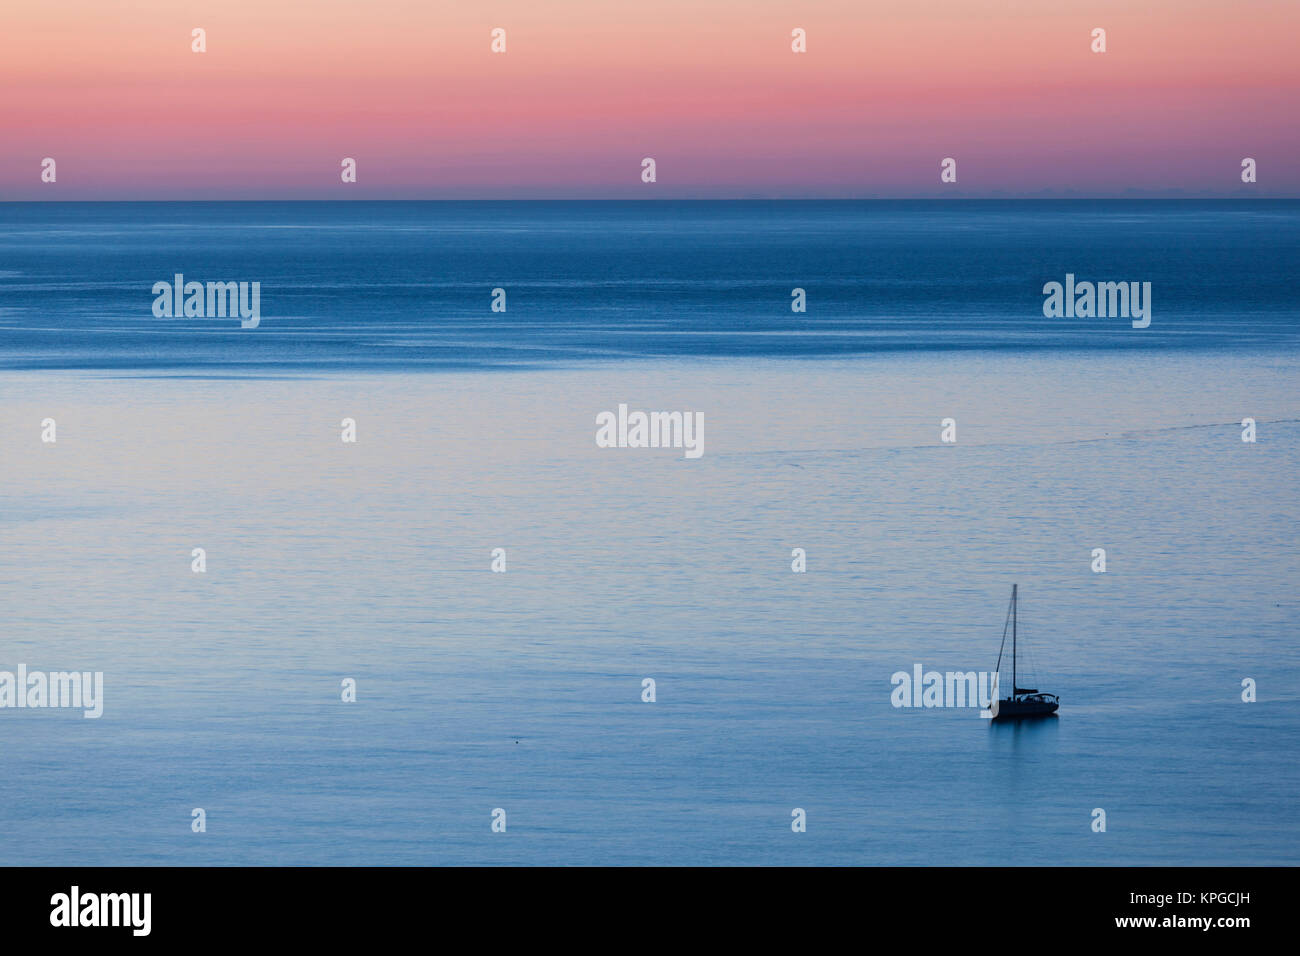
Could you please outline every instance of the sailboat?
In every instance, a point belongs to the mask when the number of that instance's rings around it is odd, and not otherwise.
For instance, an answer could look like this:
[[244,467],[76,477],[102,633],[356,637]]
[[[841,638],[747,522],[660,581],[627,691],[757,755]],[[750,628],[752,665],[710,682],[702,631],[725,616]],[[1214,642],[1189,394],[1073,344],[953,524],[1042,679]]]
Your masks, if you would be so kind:
[[1013,639],[1012,654],[1012,687],[1010,696],[998,701],[993,709],[993,719],[1017,719],[1050,716],[1059,709],[1059,696],[1043,693],[1036,689],[1019,687],[1017,681],[1017,614],[1018,586],[1013,584],[1012,593],[995,672],[999,672],[1005,644],[1006,631],[1009,625]]

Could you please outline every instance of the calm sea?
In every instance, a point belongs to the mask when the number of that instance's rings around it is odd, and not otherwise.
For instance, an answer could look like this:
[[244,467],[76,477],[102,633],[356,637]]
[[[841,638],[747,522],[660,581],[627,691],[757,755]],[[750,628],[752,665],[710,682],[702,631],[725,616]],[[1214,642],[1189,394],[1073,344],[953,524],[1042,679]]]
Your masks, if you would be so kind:
[[[406,203],[0,204],[0,669],[103,671],[105,712],[0,708],[0,863],[9,864],[1161,864],[1300,863],[1300,674],[1296,478],[1300,457],[1299,203]],[[1061,695],[1060,718],[1032,724],[992,725],[972,708],[893,708],[894,672],[993,670],[1012,583],[1036,688]],[[704,454],[595,446],[595,415],[619,407],[704,413]],[[1152,282],[1152,320],[1044,318],[1042,285],[1065,277]],[[260,281],[262,323],[154,317],[154,282]],[[957,443],[940,442],[942,419],[956,420]],[[792,809],[807,811],[807,833],[791,832]],[[505,548],[507,573],[490,571],[493,548]],[[793,548],[805,549],[807,573],[791,573]],[[191,572],[192,549],[206,549],[206,573]],[[807,313],[791,312],[792,289],[805,289]],[[206,810],[207,832],[191,832],[192,809]],[[357,442],[340,441],[342,419],[356,421]],[[1243,418],[1257,421],[1257,442],[1241,441]],[[491,832],[493,809],[506,810],[507,832]],[[339,699],[344,678],[356,680],[356,702]]]

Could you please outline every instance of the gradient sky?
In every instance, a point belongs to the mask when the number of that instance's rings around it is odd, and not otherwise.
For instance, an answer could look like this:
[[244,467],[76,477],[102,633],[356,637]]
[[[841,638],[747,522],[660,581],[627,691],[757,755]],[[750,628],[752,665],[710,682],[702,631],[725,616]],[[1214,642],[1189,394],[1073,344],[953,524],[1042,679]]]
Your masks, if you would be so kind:
[[[0,199],[440,198],[825,196],[830,197],[1221,195],[1300,196],[1300,0],[687,0],[367,0],[42,0],[7,4],[0,14]],[[939,161],[949,155],[958,159],[958,184],[940,185]],[[1239,167],[1245,155],[1258,160],[1259,183],[1243,187]],[[640,160],[649,155],[658,161],[658,183],[640,183]],[[58,183],[40,183],[40,161],[48,155],[58,162]],[[507,29],[508,53],[490,53],[490,29]],[[342,184],[339,162],[356,157],[359,182]],[[1092,28],[1107,29],[1108,53],[1090,52]],[[207,53],[190,52],[192,27],[207,29]],[[807,30],[808,53],[790,52],[792,28]]]

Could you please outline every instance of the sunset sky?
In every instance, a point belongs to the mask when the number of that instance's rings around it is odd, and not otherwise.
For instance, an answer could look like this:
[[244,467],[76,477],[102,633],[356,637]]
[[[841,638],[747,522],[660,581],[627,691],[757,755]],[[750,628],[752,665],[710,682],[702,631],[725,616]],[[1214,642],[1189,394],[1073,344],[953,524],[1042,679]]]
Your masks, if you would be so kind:
[[[0,16],[0,199],[893,197],[1085,195],[1300,196],[1300,2],[1290,0],[925,0],[510,0],[506,1],[360,0],[45,0],[7,4]],[[1257,159],[1259,183],[1243,187],[1239,164],[1247,156]],[[958,183],[939,183],[940,159],[958,159]],[[646,155],[657,159],[657,183],[642,184],[639,164]],[[340,182],[341,158],[357,159],[358,183]],[[40,182],[40,163],[47,156],[57,160],[57,183]],[[493,27],[507,30],[507,53],[489,51]],[[206,29],[207,53],[191,53],[191,29]],[[806,29],[808,53],[791,52],[791,30]],[[1094,27],[1107,30],[1107,53],[1089,50]]]

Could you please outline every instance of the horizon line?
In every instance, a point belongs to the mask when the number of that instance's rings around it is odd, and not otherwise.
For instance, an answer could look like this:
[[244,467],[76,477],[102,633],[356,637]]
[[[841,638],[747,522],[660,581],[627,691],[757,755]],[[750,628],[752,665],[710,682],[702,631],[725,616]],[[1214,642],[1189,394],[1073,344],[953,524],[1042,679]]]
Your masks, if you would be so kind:
[[564,196],[378,197],[309,197],[177,198],[96,198],[0,199],[0,205],[83,204],[269,203],[327,202],[340,203],[392,203],[559,202],[622,203],[719,202],[925,202],[937,204],[959,202],[1104,202],[1131,201],[1176,203],[1185,202],[1208,202],[1300,201],[1300,194],[1232,195],[1129,195],[1034,195],[1004,196],[992,195],[940,197],[929,196],[677,196],[636,198],[611,196],[599,197]]

